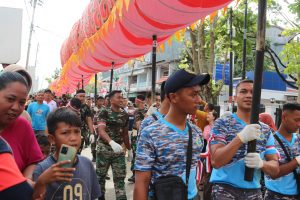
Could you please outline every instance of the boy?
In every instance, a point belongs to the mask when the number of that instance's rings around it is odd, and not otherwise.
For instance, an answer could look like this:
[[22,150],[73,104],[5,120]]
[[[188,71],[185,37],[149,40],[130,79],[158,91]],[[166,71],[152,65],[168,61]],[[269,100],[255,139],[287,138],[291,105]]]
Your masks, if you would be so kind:
[[[47,124],[50,142],[55,145],[56,149],[54,155],[50,156],[40,163],[37,166],[33,174],[34,181],[36,181],[42,173],[47,170],[53,173],[48,177],[53,179],[57,176],[72,178],[69,182],[63,182],[63,181],[46,183],[47,187],[45,197],[46,200],[51,199],[84,199],[88,200],[92,199],[96,199],[101,196],[100,187],[97,178],[95,170],[90,160],[79,155],[78,154],[74,162],[73,168],[68,168],[64,169],[60,168],[56,164],[61,146],[63,144],[75,147],[77,151],[81,144],[81,121],[77,114],[68,108],[60,108],[49,114],[47,120]],[[48,170],[48,168],[53,168],[52,170]],[[56,169],[54,170],[53,165]]]
[[37,135],[37,137],[36,137],[40,148],[42,153],[44,157],[44,159],[48,157],[50,153],[50,148],[51,146],[49,140],[48,142],[48,137],[45,135]]

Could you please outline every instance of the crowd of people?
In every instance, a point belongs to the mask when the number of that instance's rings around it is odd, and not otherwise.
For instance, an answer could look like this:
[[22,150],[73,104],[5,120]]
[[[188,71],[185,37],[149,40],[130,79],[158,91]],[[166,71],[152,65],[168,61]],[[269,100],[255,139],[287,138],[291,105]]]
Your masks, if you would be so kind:
[[[32,83],[29,74],[20,66],[10,65],[0,75],[0,199],[6,200],[25,199],[94,199],[105,200],[106,180],[110,179],[107,172],[111,166],[112,171],[116,200],[127,200],[125,186],[126,164],[130,162],[132,174],[128,181],[134,183],[133,200],[176,200],[186,199],[193,200],[200,199],[200,192],[205,200],[237,200],[241,199],[292,200],[300,199],[300,140],[298,132],[300,125],[300,106],[297,102],[283,105],[281,126],[277,129],[270,114],[262,113],[258,124],[250,124],[252,102],[253,80],[242,80],[237,84],[235,98],[237,113],[227,112],[220,116],[213,103],[207,103],[200,98],[201,87],[209,83],[210,75],[196,75],[183,70],[178,70],[161,84],[161,91],[153,96],[139,94],[133,99],[125,98],[120,90],[114,90],[106,96],[89,97],[83,89],[78,89],[73,96],[67,95],[57,98],[50,89],[38,91],[34,96],[28,96]],[[59,161],[60,151],[65,145],[75,149],[77,154],[74,160]],[[254,169],[253,180],[244,181],[245,167]],[[80,154],[84,148],[91,148],[92,160]],[[256,140],[256,151],[248,153],[248,142]]]

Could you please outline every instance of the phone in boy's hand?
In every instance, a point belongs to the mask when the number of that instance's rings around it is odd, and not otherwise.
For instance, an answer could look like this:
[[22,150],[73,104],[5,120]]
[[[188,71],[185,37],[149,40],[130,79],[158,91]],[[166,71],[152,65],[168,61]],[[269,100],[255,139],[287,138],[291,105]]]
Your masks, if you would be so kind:
[[63,144],[62,144],[60,149],[58,157],[58,161],[56,162],[58,162],[66,160],[70,160],[72,162],[63,165],[60,167],[64,168],[68,168],[72,167],[76,156],[77,151],[75,147],[70,146]]

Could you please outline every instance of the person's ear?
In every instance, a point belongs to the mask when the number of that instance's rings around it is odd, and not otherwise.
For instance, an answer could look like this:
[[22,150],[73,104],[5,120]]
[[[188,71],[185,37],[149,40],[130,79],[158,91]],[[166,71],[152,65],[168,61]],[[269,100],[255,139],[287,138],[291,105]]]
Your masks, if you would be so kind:
[[55,137],[53,135],[49,134],[48,136],[48,140],[51,145],[55,145]]
[[175,103],[177,103],[177,94],[175,93],[169,93],[169,98],[170,102]]

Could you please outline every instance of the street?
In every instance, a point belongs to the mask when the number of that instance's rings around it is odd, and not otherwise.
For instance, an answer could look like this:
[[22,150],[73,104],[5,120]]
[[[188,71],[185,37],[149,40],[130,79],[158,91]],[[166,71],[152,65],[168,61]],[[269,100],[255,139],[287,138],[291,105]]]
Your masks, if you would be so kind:
[[[115,200],[115,192],[114,188],[112,172],[111,167],[108,172],[110,178],[111,179],[106,181],[106,192],[105,199],[108,200]],[[125,181],[127,198],[128,200],[132,200],[133,198],[133,192],[134,184],[128,182],[127,180],[132,174],[131,170],[130,169],[130,162],[125,163],[127,164],[127,172]],[[86,148],[82,151],[82,155],[89,158],[91,161],[92,159],[91,148]],[[95,167],[95,162],[94,165]],[[125,160],[127,161],[127,159]]]

